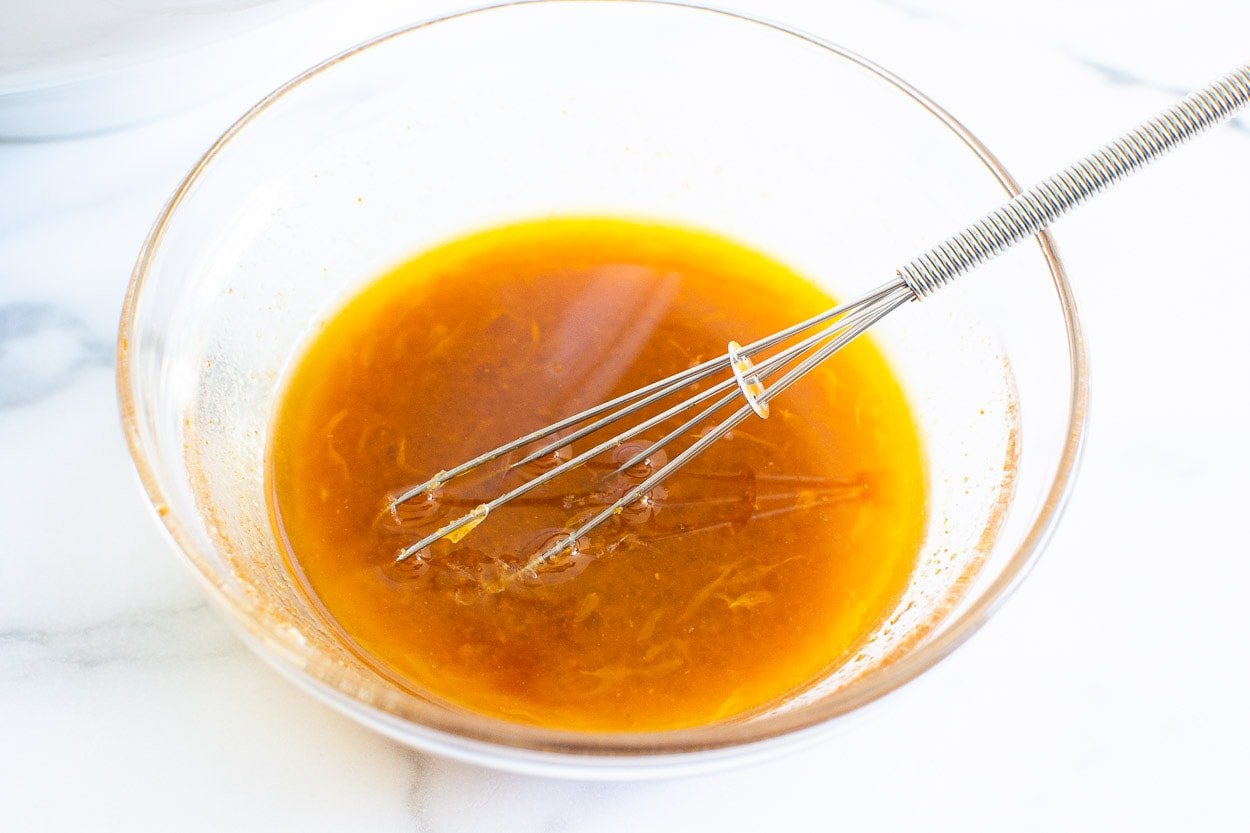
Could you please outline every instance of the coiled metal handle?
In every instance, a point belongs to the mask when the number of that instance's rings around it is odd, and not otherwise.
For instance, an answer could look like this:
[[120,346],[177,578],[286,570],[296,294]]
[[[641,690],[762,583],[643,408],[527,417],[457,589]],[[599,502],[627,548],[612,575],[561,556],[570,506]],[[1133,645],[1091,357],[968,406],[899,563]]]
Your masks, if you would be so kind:
[[1234,112],[1250,103],[1250,64],[1186,97],[1160,115],[1016,197],[971,226],[924,253],[899,269],[897,274],[919,299],[926,297],[961,274],[1044,229],[1074,207],[1183,142],[1230,117]]

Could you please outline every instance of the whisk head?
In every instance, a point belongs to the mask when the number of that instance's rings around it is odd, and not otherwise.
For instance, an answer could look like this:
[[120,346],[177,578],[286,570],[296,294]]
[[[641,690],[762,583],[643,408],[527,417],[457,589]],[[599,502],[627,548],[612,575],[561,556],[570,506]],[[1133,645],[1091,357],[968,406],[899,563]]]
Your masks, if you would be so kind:
[[[771,400],[898,307],[918,296],[899,278],[860,297],[745,346],[730,341],[725,354],[545,426],[450,469],[440,471],[422,483],[393,496],[385,508],[395,522],[438,494],[444,485],[502,457],[521,451],[522,457],[508,465],[508,472],[527,467],[535,473],[516,487],[478,505],[398,552],[398,562],[413,558],[441,539],[458,542],[487,520],[491,512],[568,473],[585,465],[610,469],[600,482],[630,472],[641,472],[634,485],[611,497],[600,509],[578,519],[566,530],[549,537],[516,572],[528,574],[565,552],[575,553],[588,534],[610,519],[638,506],[645,511],[655,489],[709,446],[753,414],[767,419]],[[622,431],[574,454],[573,444],[619,423]],[[681,422],[655,441],[641,440],[643,434],[676,419]],[[667,448],[692,435],[696,439],[669,459]],[[728,413],[711,428],[699,430],[722,412]]]

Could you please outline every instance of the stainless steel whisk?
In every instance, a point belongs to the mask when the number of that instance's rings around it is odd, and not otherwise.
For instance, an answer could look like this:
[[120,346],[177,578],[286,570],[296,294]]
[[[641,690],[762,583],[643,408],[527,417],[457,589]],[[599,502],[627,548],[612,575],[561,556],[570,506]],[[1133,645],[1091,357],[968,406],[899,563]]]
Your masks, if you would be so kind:
[[[566,550],[574,550],[586,535],[635,501],[646,501],[654,488],[752,414],[767,419],[769,402],[822,362],[904,303],[923,299],[958,276],[1047,227],[1077,205],[1194,136],[1227,119],[1250,102],[1250,64],[1189,95],[1153,119],[1015,197],[980,220],[899,268],[894,279],[861,297],[746,346],[730,341],[726,354],[583,411],[528,434],[435,476],[391,499],[387,508],[398,519],[398,506],[436,490],[449,481],[530,444],[551,440],[510,465],[510,470],[570,448],[571,444],[715,375],[729,372],[729,376],[637,423],[446,524],[400,552],[397,561],[409,559],[443,537],[456,542],[485,520],[491,511],[701,404],[705,407],[619,465],[617,473],[632,469],[678,438],[690,434],[714,414],[738,400],[743,403],[726,418],[609,505],[529,559],[519,572],[533,569]],[[751,358],[798,335],[802,339],[756,364]],[[797,361],[769,386],[763,382]]]

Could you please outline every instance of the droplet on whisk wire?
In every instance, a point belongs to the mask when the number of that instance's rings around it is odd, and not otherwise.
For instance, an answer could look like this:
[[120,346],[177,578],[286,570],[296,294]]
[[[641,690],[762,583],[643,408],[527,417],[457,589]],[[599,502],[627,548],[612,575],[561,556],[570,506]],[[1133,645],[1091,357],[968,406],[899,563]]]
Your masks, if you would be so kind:
[[572,543],[557,554],[537,563],[533,562],[535,558],[558,544],[563,543],[569,538],[569,529],[547,529],[530,541],[523,550],[527,555],[525,564],[514,575],[520,584],[534,588],[559,584],[577,577],[594,561],[595,556],[589,549],[589,542],[582,540]]
[[[637,461],[622,471],[621,475],[633,481],[640,482],[650,476],[668,462],[668,454],[662,449],[653,449],[642,459]],[[648,449],[651,443],[645,440],[637,440],[624,443],[613,450],[611,460],[616,465],[623,465]]]
[[[552,449],[545,454],[518,466],[516,462],[508,463],[507,472],[517,471],[524,479],[533,479],[565,463],[575,455],[571,444],[564,444]],[[518,448],[510,454],[510,459],[517,461],[523,460],[528,456],[546,446],[559,442],[569,432],[562,432]]]
[[628,525],[637,526],[647,523],[653,520],[659,510],[664,499],[667,495],[667,489],[658,486],[639,496],[635,501],[623,505],[618,513],[621,521]]

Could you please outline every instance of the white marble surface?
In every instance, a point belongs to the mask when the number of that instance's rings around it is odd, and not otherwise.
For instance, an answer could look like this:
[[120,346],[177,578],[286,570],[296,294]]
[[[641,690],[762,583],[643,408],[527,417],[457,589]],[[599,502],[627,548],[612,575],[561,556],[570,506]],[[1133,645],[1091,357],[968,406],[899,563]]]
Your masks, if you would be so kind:
[[[413,753],[369,733],[288,685],[245,650],[211,611],[148,517],[120,434],[112,378],[112,345],[119,308],[133,259],[159,206],[196,157],[243,107],[295,67],[276,59],[274,74],[223,99],[158,123],[88,139],[0,144],[0,830],[377,830],[462,831],[795,830],[1246,830],[1250,706],[1247,506],[1250,500],[1250,405],[1245,372],[1250,346],[1250,121],[1244,118],[1089,206],[1056,233],[1087,324],[1095,369],[1093,427],[1078,488],[1059,532],[1025,587],[974,640],[851,732],[790,757],[731,773],[678,781],[606,785],[556,782],[486,771]],[[840,3],[737,1],[737,7],[795,24],[867,54],[916,84],[969,124],[1023,181],[1035,179],[1250,56],[1250,5],[1241,0],[1054,0],[1045,4],[992,0],[845,0]],[[327,26],[290,33],[303,51],[331,52],[376,29],[452,8],[451,3],[372,2],[326,11]]]

